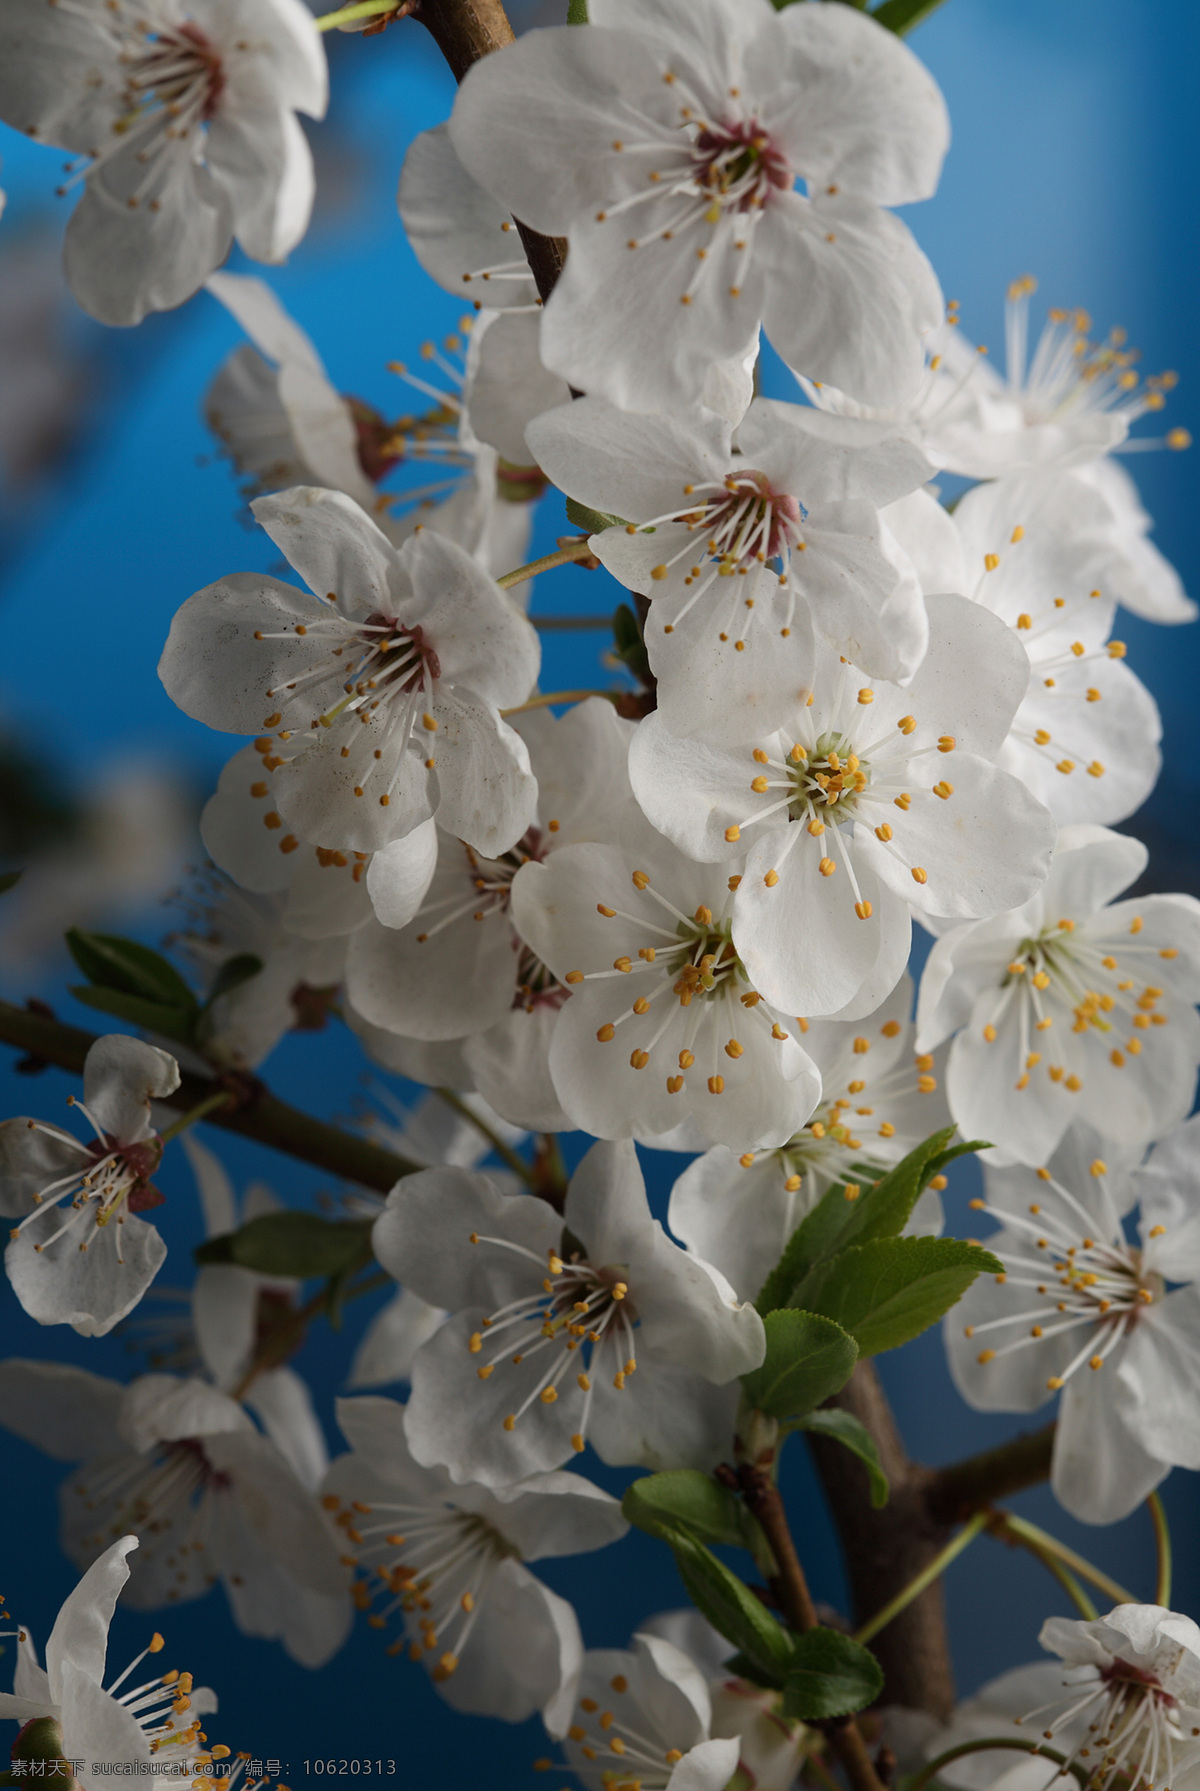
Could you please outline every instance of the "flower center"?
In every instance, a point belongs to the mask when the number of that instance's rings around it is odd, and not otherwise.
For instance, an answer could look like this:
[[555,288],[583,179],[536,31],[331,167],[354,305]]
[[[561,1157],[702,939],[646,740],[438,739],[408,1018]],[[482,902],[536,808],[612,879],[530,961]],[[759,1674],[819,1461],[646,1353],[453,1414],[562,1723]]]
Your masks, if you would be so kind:
[[[1162,1278],[1143,1269],[1141,1250],[1127,1243],[1120,1231],[1107,1239],[1097,1234],[1096,1223],[1080,1200],[1043,1168],[1036,1172],[1059,1199],[1049,1210],[1041,1201],[1030,1203],[1027,1216],[990,1206],[984,1199],[971,1200],[972,1209],[987,1211],[1025,1239],[1025,1246],[1005,1249],[1000,1283],[1032,1289],[1038,1302],[1020,1311],[964,1329],[969,1339],[1022,1327],[1016,1339],[983,1349],[976,1358],[981,1365],[1072,1331],[1084,1331],[1082,1347],[1046,1383],[1049,1391],[1058,1391],[1086,1363],[1094,1372],[1133,1330],[1143,1309],[1162,1297]],[[1099,1158],[1091,1166],[1091,1174],[1102,1182],[1108,1170]],[[1162,1227],[1155,1227],[1151,1235],[1162,1235]]]
[[[684,486],[684,497],[699,500],[669,514],[629,528],[630,532],[651,533],[667,525],[683,526],[687,534],[681,545],[650,572],[653,581],[665,580],[676,566],[688,564],[682,587],[690,593],[663,632],[672,633],[719,579],[752,576],[750,584],[728,592],[734,606],[730,614],[721,613],[719,637],[723,642],[735,636],[735,649],[745,650],[745,635],[753,622],[760,577],[769,569],[778,585],[789,586],[793,552],[805,551],[799,530],[807,512],[797,495],[773,489],[766,474],[753,469],[734,469],[721,481],[698,482]],[[790,635],[791,604],[781,634]]]
[[[653,1004],[669,994],[653,1034],[629,1056],[632,1070],[645,1070],[655,1049],[682,1009],[696,1008],[685,1031],[686,1043],[678,1052],[678,1073],[667,1077],[667,1091],[676,1094],[685,1088],[685,1073],[696,1064],[700,1029],[708,1022],[712,1070],[706,1081],[709,1094],[723,1094],[726,1084],[718,1069],[720,1047],[716,1023],[726,1005],[716,997],[737,998],[751,1018],[748,1025],[765,1025],[777,1043],[789,1038],[750,983],[731,940],[731,920],[727,912],[716,919],[711,908],[701,903],[690,918],[653,887],[645,871],[632,872],[633,888],[653,901],[675,924],[673,929],[639,915],[598,903],[596,908],[603,917],[631,923],[641,937],[653,940],[615,958],[612,969],[598,972],[569,971],[564,979],[568,985],[632,974],[648,975],[655,986],[649,995],[638,995],[615,1019],[602,1025],[595,1034],[599,1043],[611,1042],[621,1024],[650,1015]],[[735,1061],[744,1056],[744,1046],[735,1035],[722,1046],[725,1056]],[[736,888],[740,877],[729,878],[730,895]]]
[[1064,1774],[1077,1761],[1088,1765],[1088,1787],[1105,1791],[1116,1782],[1150,1791],[1173,1784],[1177,1749],[1188,1741],[1180,1724],[1177,1700],[1167,1692],[1156,1675],[1116,1656],[1106,1667],[1088,1666],[1064,1681],[1064,1708],[1047,1707],[1016,1719],[1019,1724],[1036,1718],[1044,1722],[1047,1710],[1055,1712],[1041,1734],[1051,1741],[1057,1730],[1091,1712],[1083,1737],[1062,1769]]
[[[78,1151],[80,1160],[76,1167],[35,1193],[33,1209],[9,1232],[12,1239],[51,1208],[69,1201],[70,1213],[56,1232],[34,1244],[35,1253],[42,1254],[82,1225],[84,1234],[77,1248],[86,1253],[95,1231],[115,1222],[118,1228],[124,1223],[125,1211],[138,1212],[163,1204],[165,1197],[149,1178],[162,1158],[162,1145],[156,1136],[137,1143],[122,1145],[115,1137],[103,1131],[82,1101],[70,1096],[67,1103],[80,1111],[91,1124],[97,1136],[86,1144],[54,1129],[29,1120],[29,1129],[43,1132],[57,1143]],[[118,1262],[122,1262],[119,1234],[115,1234]]]
[[[509,1250],[546,1269],[539,1291],[518,1298],[481,1321],[480,1330],[469,1337],[469,1353],[479,1355],[503,1333],[512,1333],[502,1347],[476,1368],[479,1379],[485,1381],[506,1364],[517,1367],[539,1355],[547,1355],[548,1365],[516,1410],[503,1417],[503,1428],[511,1432],[536,1402],[549,1407],[557,1402],[559,1386],[571,1370],[585,1397],[579,1430],[570,1439],[576,1452],[583,1452],[592,1403],[594,1375],[613,1368],[613,1386],[620,1392],[637,1367],[634,1332],[639,1317],[620,1267],[596,1267],[573,1250],[568,1261],[552,1249],[544,1260],[534,1252],[507,1239],[471,1233],[470,1244]],[[603,1361],[605,1350],[612,1356],[608,1364]]]
[[[1057,1021],[1070,1022],[1069,1033],[1109,1044],[1108,1059],[1117,1070],[1142,1053],[1148,1032],[1168,1025],[1170,1016],[1158,1008],[1165,990],[1128,973],[1145,963],[1146,956],[1171,961],[1178,955],[1178,948],[1129,942],[1143,931],[1143,919],[1136,915],[1127,923],[1122,919],[1120,935],[1100,933],[1095,923],[1084,930],[1068,917],[1021,941],[1001,980],[994,1009],[982,1030],[987,1043],[996,1042],[1001,1024],[1015,1017],[1008,1038],[1016,1040],[1023,1060],[1015,1087],[1020,1091],[1030,1086],[1032,1072],[1044,1068],[1050,1081],[1075,1094],[1082,1088],[1081,1076],[1037,1050],[1030,1050],[1031,1033],[1048,1034]],[[1129,1035],[1119,1043],[1122,1031]]]
[[448,1503],[420,1505],[387,1501],[344,1503],[331,1492],[321,1502],[356,1552],[342,1557],[346,1565],[365,1567],[366,1573],[353,1584],[353,1600],[372,1628],[383,1629],[394,1616],[401,1616],[407,1634],[387,1646],[391,1656],[406,1651],[415,1662],[431,1654],[433,1680],[441,1683],[456,1671],[496,1568],[505,1558],[520,1559],[519,1551],[480,1514],[463,1511]]
[[646,1733],[652,1725],[645,1714],[629,1708],[627,1678],[618,1672],[608,1683],[614,1698],[602,1704],[596,1697],[584,1696],[579,1699],[579,1719],[568,1729],[568,1737],[587,1761],[607,1762],[600,1775],[607,1791],[664,1791],[684,1753],[678,1747],[664,1747],[662,1736]]
[[[692,142],[693,179],[697,188],[708,194],[719,209],[744,212],[765,206],[775,190],[790,190],[796,177],[786,156],[756,119],[752,118],[704,127]],[[718,221],[706,213],[710,222]]]

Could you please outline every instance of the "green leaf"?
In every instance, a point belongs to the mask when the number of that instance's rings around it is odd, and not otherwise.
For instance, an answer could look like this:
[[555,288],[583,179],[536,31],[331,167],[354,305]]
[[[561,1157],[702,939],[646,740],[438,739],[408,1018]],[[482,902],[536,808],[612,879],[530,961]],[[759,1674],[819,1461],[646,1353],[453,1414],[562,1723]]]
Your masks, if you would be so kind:
[[567,24],[572,25],[588,24],[589,20],[587,0],[568,0]]
[[850,1413],[836,1408],[811,1412],[796,1422],[795,1428],[809,1433],[833,1437],[862,1461],[867,1471],[870,1485],[870,1501],[873,1508],[880,1509],[886,1504],[889,1493],[889,1483],[880,1463],[874,1439],[864,1425]]
[[205,1007],[210,1008],[221,997],[228,994],[261,972],[264,962],[252,953],[238,953],[226,960],[219,969],[205,1002]]
[[17,885],[23,873],[21,869],[0,874],[0,894],[6,893]]
[[871,1703],[881,1692],[885,1678],[877,1660],[862,1644],[834,1630],[818,1627],[797,1638],[784,1682],[783,1713],[789,1720],[820,1721],[851,1714]]
[[757,1524],[735,1493],[698,1469],[666,1471],[637,1480],[627,1488],[622,1501],[622,1511],[630,1523],[647,1532],[671,1540],[673,1532],[682,1524],[707,1543],[751,1548],[761,1539]]
[[883,0],[883,2],[871,15],[877,22],[898,35],[906,35],[941,5],[944,0]]
[[[738,1652],[722,1664],[727,1675],[744,1679],[767,1689],[779,1690],[778,1676],[774,1674],[765,1674],[755,1661],[743,1653]],[[740,1781],[735,1777],[733,1784],[740,1787]]]
[[782,1420],[809,1412],[842,1387],[849,1378],[858,1356],[858,1345],[834,1320],[810,1312],[786,1308],[770,1312],[764,1320],[767,1340],[765,1359],[759,1368],[741,1379],[746,1398],[760,1411]]
[[1003,1265],[986,1250],[956,1238],[880,1238],[847,1249],[812,1270],[796,1293],[797,1302],[836,1321],[856,1339],[861,1357],[870,1356],[902,1345],[940,1319],[981,1272],[1003,1273]]
[[567,496],[565,502],[567,518],[574,526],[590,536],[615,526],[625,526],[625,520],[617,516],[593,509]]
[[690,1597],[707,1620],[748,1659],[766,1682],[778,1687],[790,1662],[792,1638],[748,1587],[687,1529],[680,1527],[668,1538],[681,1576]]
[[881,1178],[861,1188],[857,1198],[847,1199],[845,1182],[830,1189],[792,1235],[778,1263],[762,1288],[756,1305],[762,1314],[787,1304],[808,1304],[795,1297],[800,1282],[814,1267],[849,1246],[882,1237],[899,1236],[920,1196],[934,1175],[957,1156],[986,1147],[979,1142],[948,1146],[955,1129],[952,1125],[931,1135]]
[[651,679],[648,657],[641,626],[632,608],[626,604],[620,604],[614,613],[613,622],[614,646],[616,655],[642,683],[648,685]]
[[129,1024],[164,1036],[178,1043],[190,1045],[194,1044],[195,1011],[153,1001],[115,989],[84,985],[71,987],[71,994],[85,1006],[114,1016]]
[[200,1263],[230,1262],[259,1273],[298,1278],[344,1276],[370,1259],[370,1221],[329,1221],[315,1214],[289,1211],[261,1215],[238,1230],[206,1241],[193,1251]]
[[93,984],[188,1011],[195,1010],[198,1005],[195,995],[173,966],[160,954],[136,942],[119,937],[86,932],[73,927],[66,934],[66,942],[76,963]]

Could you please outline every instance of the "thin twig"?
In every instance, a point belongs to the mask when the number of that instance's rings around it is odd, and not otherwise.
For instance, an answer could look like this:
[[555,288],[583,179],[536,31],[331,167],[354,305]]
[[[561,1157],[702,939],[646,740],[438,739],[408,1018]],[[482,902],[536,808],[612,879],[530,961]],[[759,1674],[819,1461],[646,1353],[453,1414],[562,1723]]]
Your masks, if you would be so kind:
[[1099,1568],[1039,1527],[1010,1513],[995,1513],[988,1527],[994,1535],[1010,1536],[1014,1540],[1054,1556],[1075,1574],[1093,1584],[1116,1604],[1140,1602],[1131,1593]]
[[587,614],[585,615],[566,615],[530,616],[529,619],[534,627],[541,631],[584,631],[607,632],[612,628],[612,616],[608,614]]
[[883,1629],[924,1590],[942,1575],[953,1561],[990,1522],[989,1513],[982,1511],[976,1513],[956,1536],[929,1562],[927,1566],[883,1607],[855,1632],[854,1639],[862,1643],[868,1642]]
[[[276,1098],[257,1077],[203,1077],[185,1071],[176,1090],[161,1103],[188,1113],[218,1094],[234,1096],[230,1105],[214,1106],[206,1115],[207,1123],[257,1141],[346,1180],[385,1193],[402,1177],[423,1166],[365,1139],[325,1123]],[[96,1041],[95,1035],[0,1000],[0,1042],[18,1048],[35,1064],[56,1067],[81,1076],[87,1051]]]
[[438,1087],[435,1091],[439,1097],[482,1135],[498,1156],[528,1185],[533,1184],[533,1173],[530,1165],[520,1158],[484,1119],[474,1111],[462,1097],[447,1087]]
[[965,1755],[995,1750],[1022,1751],[1034,1756],[1045,1758],[1072,1772],[1085,1791],[1089,1781],[1084,1768],[1077,1763],[1071,1762],[1060,1752],[1041,1743],[1010,1737],[988,1738],[962,1743],[945,1751],[930,1762],[914,1777],[906,1782],[905,1791],[924,1791],[924,1787],[934,1779],[944,1766]]
[[594,689],[581,689],[543,693],[520,705],[499,711],[504,718],[538,708],[560,703],[578,702],[590,697],[601,697],[615,702],[619,693],[615,691]]
[[502,588],[507,589],[532,579],[543,572],[581,560],[594,558],[586,535],[557,549],[552,553],[517,568],[495,580]]
[[1161,1607],[1170,1609],[1172,1575],[1172,1552],[1170,1534],[1164,1507],[1156,1489],[1149,1494],[1146,1502],[1152,1519],[1157,1553],[1157,1567],[1155,1603]]

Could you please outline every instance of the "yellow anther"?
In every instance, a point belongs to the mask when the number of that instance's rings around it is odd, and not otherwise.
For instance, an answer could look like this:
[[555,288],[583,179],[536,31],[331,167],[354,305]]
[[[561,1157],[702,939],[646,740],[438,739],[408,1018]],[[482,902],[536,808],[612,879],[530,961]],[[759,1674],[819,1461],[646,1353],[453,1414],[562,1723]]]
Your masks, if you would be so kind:
[[857,701],[859,705],[866,706],[873,702],[875,693],[870,687],[864,687],[859,689],[857,696]]
[[927,873],[923,867],[917,866],[911,867],[911,874],[914,881],[920,885],[924,885],[928,882]]

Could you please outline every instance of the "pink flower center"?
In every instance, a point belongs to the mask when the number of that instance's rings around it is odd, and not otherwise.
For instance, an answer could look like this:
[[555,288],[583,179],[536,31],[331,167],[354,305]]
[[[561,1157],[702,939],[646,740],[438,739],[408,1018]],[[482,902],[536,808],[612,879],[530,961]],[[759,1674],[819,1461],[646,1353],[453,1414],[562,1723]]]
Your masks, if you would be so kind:
[[795,176],[787,157],[754,118],[704,128],[698,135],[693,146],[695,184],[708,191],[723,210],[748,211],[764,207],[774,191],[791,189]]

